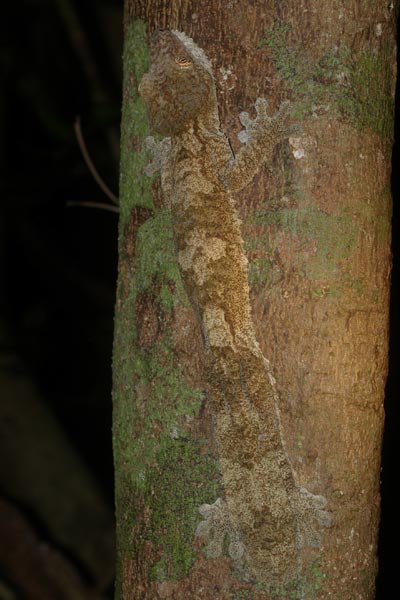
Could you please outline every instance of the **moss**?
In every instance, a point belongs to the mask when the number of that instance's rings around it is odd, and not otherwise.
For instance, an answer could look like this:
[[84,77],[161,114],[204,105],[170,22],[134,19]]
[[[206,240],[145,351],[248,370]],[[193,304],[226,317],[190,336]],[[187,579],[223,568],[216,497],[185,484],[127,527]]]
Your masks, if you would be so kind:
[[[192,547],[195,529],[199,518],[197,507],[216,498],[219,477],[215,461],[199,443],[188,437],[187,424],[198,415],[203,393],[189,385],[176,356],[169,323],[173,326],[172,311],[188,303],[177,265],[172,233],[171,217],[168,210],[154,206],[151,192],[152,180],[143,173],[148,160],[140,142],[148,133],[148,122],[144,106],[137,93],[137,83],[148,68],[148,52],[145,24],[139,20],[127,27],[124,54],[124,102],[122,120],[120,196],[121,200],[120,229],[120,273],[117,296],[113,366],[113,403],[114,407],[113,436],[116,479],[116,494],[119,562],[122,556],[138,561],[145,541],[150,542],[153,554],[157,559],[149,574],[157,579],[183,577],[191,566],[194,556]],[[148,298],[164,311],[163,331],[144,347],[140,346],[139,331],[147,325],[137,322],[139,298]],[[151,208],[150,217],[130,228],[133,207]],[[121,596],[121,581],[116,584],[116,597]],[[135,240],[125,239],[126,232],[136,236]]]
[[[376,204],[361,203],[353,206],[351,212],[343,209],[335,215],[325,213],[310,206],[310,200],[301,195],[294,196],[296,191],[286,177],[284,185],[289,188],[281,191],[280,200],[269,199],[269,206],[256,212],[247,220],[251,222],[251,235],[247,242],[250,282],[254,286],[271,286],[283,276],[273,257],[279,240],[274,237],[276,233],[283,232],[290,235],[294,258],[292,264],[308,278],[319,283],[312,292],[314,299],[335,298],[342,294],[344,287],[359,296],[372,293],[362,278],[355,279],[346,271],[347,267],[343,262],[350,254],[365,223],[368,229],[374,231],[379,243],[386,243],[390,234],[390,221],[385,207],[389,206],[390,190],[382,190],[382,213],[376,214]],[[346,45],[329,48],[315,60],[303,46],[289,44],[290,26],[284,23],[278,23],[266,32],[258,47],[266,46],[274,63],[277,73],[293,100],[292,118],[296,119],[328,117],[343,120],[358,130],[369,130],[391,142],[393,131],[393,94],[388,51],[384,42],[379,50],[365,50],[354,56]],[[287,206],[282,206],[282,197],[289,199]],[[337,276],[340,269],[340,282]]]
[[285,215],[286,226],[289,232],[294,221],[301,232],[300,236],[316,241],[316,252],[307,262],[305,266],[305,273],[311,279],[317,279],[330,278],[338,269],[340,261],[346,258],[355,244],[357,236],[356,228],[350,216],[343,211],[337,215],[328,215],[318,209],[310,208],[299,209],[297,214],[292,215],[293,211],[288,211],[289,214]]
[[274,269],[276,268],[272,259],[269,259],[265,256],[260,256],[249,261],[249,268],[248,272],[249,282],[250,286],[256,288],[260,285],[267,286],[269,289],[273,282],[273,277]]
[[286,88],[290,90],[295,101],[292,113],[293,117],[301,119],[308,115],[317,115],[325,112],[332,111],[338,115],[339,111],[335,100],[343,96],[349,73],[349,51],[346,47],[328,49],[326,53],[318,60],[310,60],[304,48],[291,46],[288,42],[288,35],[290,31],[290,25],[279,23],[273,29],[264,31],[265,37],[257,47],[268,46],[276,69]]
[[[255,590],[258,593],[257,598],[267,598],[270,600],[317,600],[321,597],[321,593],[324,589],[328,577],[326,572],[323,571],[318,561],[314,561],[304,569],[304,574],[300,577],[283,586],[273,586],[261,583],[254,583],[250,589],[242,589],[233,591],[233,598],[238,600],[253,599]],[[245,572],[240,572],[236,569],[232,575],[241,583]],[[244,576],[245,581],[248,576]]]
[[[187,306],[188,302],[179,271],[174,246],[172,225],[170,212],[164,208],[156,211],[154,217],[146,220],[144,224],[139,228],[136,240],[136,255],[139,257],[135,279],[135,285],[138,292],[142,291],[150,287],[155,278],[163,283],[162,302],[172,309],[174,303],[179,302]],[[165,288],[168,283],[173,285],[174,293],[172,298]]]
[[285,86],[291,93],[295,101],[291,116],[301,119],[308,115],[316,117],[327,114],[344,119],[357,129],[370,129],[383,137],[393,139],[393,123],[394,105],[390,64],[387,48],[383,45],[379,51],[365,50],[357,56],[353,56],[350,49],[345,45],[330,47],[322,56],[315,60],[310,58],[307,51],[300,46],[294,47],[288,43],[289,25],[280,23],[270,30],[266,30],[264,38],[257,47],[268,46],[275,66]]
[[170,284],[165,284],[161,287],[160,294],[160,300],[162,308],[167,311],[171,311],[176,304],[176,296],[171,289]]
[[317,600],[320,596],[321,591],[323,591],[325,583],[327,579],[327,575],[321,568],[319,563],[315,561],[307,568],[304,576],[298,580],[293,582],[287,586],[277,589],[271,590],[271,597],[275,600]]
[[[198,414],[202,400],[202,391],[193,388],[189,385],[175,357],[170,330],[166,330],[161,340],[150,348],[140,348],[134,336],[134,324],[130,320],[130,329],[124,328],[125,320],[118,318],[116,324],[114,396],[115,415],[114,420],[114,453],[116,468],[116,500],[120,515],[119,545],[133,556],[138,554],[145,538],[153,543],[154,551],[161,557],[151,570],[151,575],[158,578],[167,577],[178,578],[186,574],[192,563],[194,555],[192,549],[198,506],[215,498],[218,478],[216,463],[210,455],[200,453],[200,444],[189,437],[185,430],[185,424]],[[169,264],[164,272],[156,260],[147,263],[148,271],[135,278],[130,300],[124,306],[123,315],[132,310],[138,289],[147,281],[151,286],[151,278],[145,279],[152,270],[158,268],[161,280],[169,269]],[[138,532],[132,535],[144,518],[139,507],[144,504],[150,515]],[[171,292],[172,302],[176,303],[176,297]]]
[[260,222],[255,214],[250,217],[245,219],[245,224],[250,223],[254,225],[245,237],[245,250],[249,260],[248,269],[248,275],[249,283],[252,288],[256,288],[260,285],[268,285],[268,288],[273,282],[273,273],[275,266],[273,258],[273,251],[266,235],[259,235],[259,229]]
[[[251,219],[261,227],[265,225],[269,226],[269,241],[267,245],[265,240],[266,234],[262,235],[255,229],[254,234],[247,246],[247,250],[254,254],[254,245],[258,246],[260,257],[250,258],[250,278],[252,282],[267,284],[273,276],[273,234],[279,230],[292,235],[299,251],[294,258],[294,265],[306,275],[310,280],[329,279],[337,272],[341,261],[348,257],[357,240],[357,229],[350,215],[344,209],[337,215],[328,214],[311,206],[303,206],[298,208],[279,208],[275,210],[257,210]],[[309,244],[313,241],[313,255],[309,256]],[[305,255],[300,251],[305,248]]]
[[153,468],[157,468],[157,457],[161,449],[168,444],[171,438],[180,436],[184,434],[181,422],[181,417],[189,418],[197,415],[201,404],[202,394],[199,390],[192,389],[188,386],[184,376],[175,362],[173,354],[165,337],[163,343],[150,350],[143,350],[136,348],[131,367],[133,376],[137,382],[135,389],[135,406],[133,418],[131,424],[134,441],[130,445],[129,451],[125,454],[125,458],[129,458],[129,472],[132,485],[134,489],[146,490],[148,474]]
[[290,25],[286,23],[276,23],[273,29],[264,31],[265,36],[257,45],[258,50],[266,45],[271,51],[275,66],[281,77],[284,81],[288,82],[292,81],[294,86],[296,84],[302,85],[304,80],[304,75],[301,75],[301,71],[304,71],[304,66],[300,58],[299,49],[292,47],[288,44],[288,35],[291,29]]
[[387,52],[384,47],[379,53],[367,51],[362,52],[356,61],[354,61],[350,70],[350,84],[348,93],[342,96],[340,105],[342,113],[348,115],[351,123],[361,129],[370,129],[376,133],[391,140],[393,136],[393,126],[394,104],[391,89],[391,84],[390,62]]
[[123,79],[123,101],[121,131],[120,189],[121,206],[120,211],[120,232],[124,231],[124,226],[128,221],[133,207],[138,206],[149,208],[154,208],[151,190],[152,180],[144,174],[144,168],[148,161],[147,152],[141,149],[142,140],[148,135],[149,130],[147,114],[144,104],[137,91],[137,85],[141,78],[148,68],[149,54],[145,23],[140,20],[136,20],[126,28],[123,61],[124,68]]
[[194,561],[193,540],[199,517],[198,509],[200,505],[218,496],[218,473],[215,460],[209,454],[201,452],[201,444],[189,439],[173,439],[169,437],[160,448],[156,458],[158,467],[152,471],[148,481],[149,499],[149,526],[145,534],[158,550],[159,558],[152,567],[151,572],[153,578],[160,580],[167,578],[172,579],[179,579],[187,574]]

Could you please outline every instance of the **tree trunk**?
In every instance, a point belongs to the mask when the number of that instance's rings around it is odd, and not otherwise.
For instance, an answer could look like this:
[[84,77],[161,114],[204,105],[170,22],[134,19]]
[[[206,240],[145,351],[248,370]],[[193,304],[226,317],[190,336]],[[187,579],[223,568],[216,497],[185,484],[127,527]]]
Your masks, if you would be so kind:
[[[390,183],[395,61],[395,7],[384,0],[349,0],[342,8],[326,0],[205,3],[126,0],[120,196],[121,203],[119,276],[115,322],[114,367],[114,442],[118,554],[116,598],[134,599],[212,600],[289,598],[363,600],[374,598],[379,516],[379,482],[384,386],[386,380],[391,210]],[[206,53],[213,65],[222,131],[230,138],[235,153],[238,149],[239,112],[251,109],[257,97],[267,97],[273,113],[283,99],[291,99],[291,119],[301,124],[303,130],[278,146],[269,164],[244,191],[235,194],[249,266],[250,293],[254,327],[263,354],[269,361],[276,381],[284,442],[299,485],[327,499],[333,525],[323,531],[322,545],[300,549],[302,567],[298,578],[280,585],[232,556],[229,536],[222,532],[223,553],[215,557],[197,532],[205,513],[224,493],[213,394],[208,382],[201,324],[187,297],[176,256],[170,212],[163,202],[159,177],[148,177],[144,171],[150,159],[142,140],[150,133],[146,110],[136,88],[148,67],[148,36],[155,28],[185,31]],[[271,540],[260,540],[266,548]]]

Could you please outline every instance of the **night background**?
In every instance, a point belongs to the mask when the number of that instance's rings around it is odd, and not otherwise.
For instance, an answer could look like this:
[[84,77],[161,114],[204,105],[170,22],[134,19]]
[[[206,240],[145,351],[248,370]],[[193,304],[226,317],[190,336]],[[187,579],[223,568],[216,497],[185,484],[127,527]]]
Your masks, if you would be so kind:
[[[79,117],[81,135],[98,173],[113,193],[118,194],[118,145],[121,103],[122,38],[122,0],[55,0],[26,0],[22,3],[4,2],[0,22],[0,167],[1,171],[0,262],[0,600],[112,598],[114,560],[112,447],[111,442],[111,365],[114,301],[117,273],[117,214],[111,200],[99,187],[84,160],[74,125]],[[387,390],[382,482],[382,522],[380,540],[379,600],[394,598],[399,566],[399,503],[397,492],[400,423],[396,401],[399,397],[399,287],[398,242],[399,148],[395,145],[393,159],[393,183],[394,201],[390,371]],[[104,210],[84,203],[105,204]],[[395,133],[398,139],[399,121],[397,116]]]

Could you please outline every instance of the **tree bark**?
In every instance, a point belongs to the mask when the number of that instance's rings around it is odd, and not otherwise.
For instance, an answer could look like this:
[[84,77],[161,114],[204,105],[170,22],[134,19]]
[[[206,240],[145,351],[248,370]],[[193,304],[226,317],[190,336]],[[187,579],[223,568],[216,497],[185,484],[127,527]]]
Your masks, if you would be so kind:
[[[393,3],[373,0],[352,0],[339,7],[326,0],[206,3],[125,1],[124,102],[122,115],[120,250],[114,350],[114,442],[118,553],[116,598],[143,599],[314,598],[373,599],[379,517],[379,481],[384,385],[386,380],[391,210],[390,181],[395,61],[395,8]],[[324,532],[322,547],[303,550],[303,576],[289,589],[271,589],[244,568],[238,568],[228,554],[211,559],[194,533],[201,519],[199,507],[220,497],[221,485],[212,407],[204,371],[205,360],[200,328],[181,281],[174,246],[169,212],[163,203],[159,179],[143,174],[149,159],[142,141],[149,132],[144,106],[137,93],[137,84],[148,69],[148,35],[156,28],[178,29],[190,35],[212,61],[222,127],[237,151],[238,113],[250,109],[257,97],[264,95],[275,109],[286,97],[292,101],[292,117],[302,124],[302,132],[278,146],[270,165],[236,198],[249,265],[253,321],[262,351],[270,362],[277,384],[284,441],[299,483],[312,492],[327,497],[334,524]]]

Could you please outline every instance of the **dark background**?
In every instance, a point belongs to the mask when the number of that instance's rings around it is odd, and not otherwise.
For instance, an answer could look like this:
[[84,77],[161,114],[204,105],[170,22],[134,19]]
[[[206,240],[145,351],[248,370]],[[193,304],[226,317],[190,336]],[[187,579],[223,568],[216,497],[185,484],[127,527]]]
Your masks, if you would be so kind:
[[[111,434],[111,367],[114,297],[117,274],[117,213],[73,204],[88,202],[111,204],[89,172],[78,146],[73,125],[79,115],[85,141],[97,170],[115,194],[118,190],[118,140],[121,100],[122,34],[122,0],[88,0],[82,3],[71,0],[29,0],[21,4],[9,2],[2,5],[0,60],[1,77],[0,116],[0,159],[1,181],[0,232],[0,366],[11,364],[33,383],[45,408],[55,414],[67,435],[69,442],[92,473],[111,515],[113,510],[113,480]],[[382,481],[382,521],[380,543],[379,599],[392,598],[397,587],[399,503],[395,489],[397,485],[400,427],[396,400],[399,396],[399,315],[398,179],[399,147],[396,143],[393,158],[393,188],[394,194],[393,243],[394,265],[392,277],[391,336],[390,370],[387,389]],[[32,525],[36,535],[67,554],[33,510],[19,500],[20,516]],[[30,598],[14,581],[7,581],[16,598]],[[72,560],[83,579],[91,579],[84,566],[72,556]],[[0,479],[0,496],[13,503],[6,486]],[[0,550],[0,581],[8,578]],[[111,587],[102,597],[112,597]],[[398,139],[399,122],[396,118],[396,135]]]

